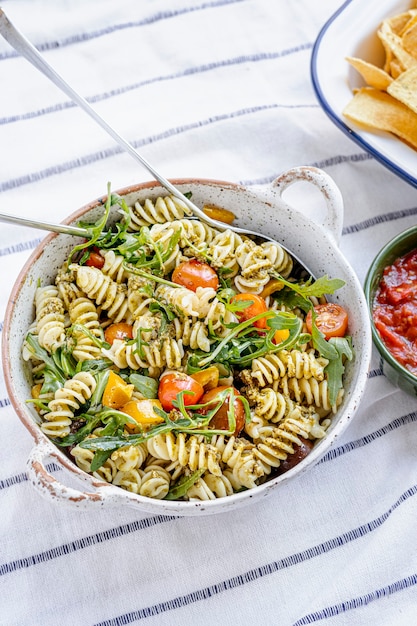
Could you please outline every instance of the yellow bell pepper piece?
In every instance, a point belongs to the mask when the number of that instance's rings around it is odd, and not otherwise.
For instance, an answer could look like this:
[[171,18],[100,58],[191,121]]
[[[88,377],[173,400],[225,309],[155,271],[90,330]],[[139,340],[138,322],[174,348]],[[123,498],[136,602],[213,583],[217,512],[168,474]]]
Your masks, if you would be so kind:
[[265,286],[260,295],[263,298],[265,298],[273,293],[277,291],[279,291],[284,287],[284,283],[278,279],[271,279]]
[[[120,410],[130,416],[137,422],[138,426],[150,426],[164,422],[163,418],[157,415],[154,411],[154,406],[162,410],[162,406],[159,400],[155,399],[144,399],[142,400],[131,400],[124,405]],[[141,430],[133,424],[127,423],[126,428],[129,432],[133,433]]]
[[204,205],[202,210],[207,216],[211,218],[228,224],[232,224],[235,218],[235,214],[229,210],[223,208],[216,205]]
[[206,369],[202,370],[191,375],[191,377],[198,382],[203,386],[205,390],[209,390],[214,388],[218,386],[219,376],[219,369],[215,366],[211,366]]
[[102,404],[107,407],[115,409],[119,409],[127,403],[131,399],[134,388],[134,385],[126,383],[121,377],[112,370],[110,370],[108,380],[103,393]]
[[275,344],[278,344],[285,340],[289,338],[290,333],[289,329],[283,329],[279,330],[276,330],[274,334],[274,340]]

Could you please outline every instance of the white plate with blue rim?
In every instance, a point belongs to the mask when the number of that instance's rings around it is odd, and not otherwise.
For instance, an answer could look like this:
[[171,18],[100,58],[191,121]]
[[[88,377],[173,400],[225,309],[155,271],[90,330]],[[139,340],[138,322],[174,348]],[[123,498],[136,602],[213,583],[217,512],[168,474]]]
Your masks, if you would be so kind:
[[384,59],[384,51],[377,35],[377,30],[383,20],[416,7],[412,0],[347,0],[326,23],[320,31],[313,48],[311,60],[311,74],[314,90],[322,108],[332,121],[349,137],[386,167],[412,185],[417,187],[417,151],[413,149],[393,135],[381,131],[369,132],[358,126],[343,116],[343,111],[353,96],[353,89],[364,85],[362,79],[346,60],[347,56],[360,58],[382,67]]

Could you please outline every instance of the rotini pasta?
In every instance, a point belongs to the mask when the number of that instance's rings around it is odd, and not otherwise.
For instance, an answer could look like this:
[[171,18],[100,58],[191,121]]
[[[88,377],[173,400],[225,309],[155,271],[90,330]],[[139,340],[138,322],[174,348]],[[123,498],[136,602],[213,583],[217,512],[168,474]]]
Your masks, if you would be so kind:
[[[125,217],[112,230],[104,231],[90,243],[78,245],[59,270],[53,284],[36,287],[35,314],[22,346],[23,357],[32,369],[32,402],[42,432],[67,451],[78,467],[100,479],[142,497],[205,501],[228,497],[241,490],[255,488],[307,454],[314,442],[324,437],[343,398],[343,363],[353,356],[349,338],[344,332],[336,341],[309,327],[308,313],[327,301],[322,287],[293,277],[293,259],[283,247],[273,242],[259,243],[230,229],[220,231],[191,217],[187,205],[170,195],[128,205]],[[339,287],[326,279],[328,293]]]

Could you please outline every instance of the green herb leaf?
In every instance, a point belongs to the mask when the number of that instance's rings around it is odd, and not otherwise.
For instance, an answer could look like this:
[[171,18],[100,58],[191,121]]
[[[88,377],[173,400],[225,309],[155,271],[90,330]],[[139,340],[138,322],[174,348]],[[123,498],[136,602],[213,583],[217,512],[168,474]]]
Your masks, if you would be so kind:
[[328,379],[329,402],[332,407],[336,402],[339,390],[343,387],[343,375],[345,370],[344,363],[345,359],[352,360],[353,356],[353,352],[351,344],[351,337],[346,337],[342,338],[336,337],[329,339],[328,343],[331,344],[336,354],[334,358],[330,360],[325,369]]
[[137,390],[146,398],[151,399],[156,399],[158,390],[158,381],[153,378],[135,373],[134,373],[129,376],[129,382],[134,385]]
[[184,497],[188,491],[197,481],[202,475],[205,471],[204,467],[195,471],[191,474],[187,476],[183,476],[168,492],[164,499],[167,500],[178,500]]

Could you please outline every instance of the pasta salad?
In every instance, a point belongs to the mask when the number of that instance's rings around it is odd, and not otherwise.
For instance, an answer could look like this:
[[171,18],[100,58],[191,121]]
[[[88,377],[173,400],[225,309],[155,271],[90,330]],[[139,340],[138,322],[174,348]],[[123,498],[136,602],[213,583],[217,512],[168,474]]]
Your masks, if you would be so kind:
[[[310,452],[315,442],[323,438],[343,398],[344,361],[354,358],[345,309],[325,299],[345,284],[340,280],[299,274],[289,253],[277,243],[241,235],[227,227],[234,217],[229,211],[212,207],[205,209],[225,223],[225,229],[215,228],[191,216],[187,204],[170,195],[128,205],[123,198],[109,191],[102,215],[97,222],[82,225],[91,236],[74,247],[51,284],[39,284],[35,290],[35,317],[26,335],[22,351],[32,373],[32,403],[41,430],[85,472],[128,491],[150,498],[192,501],[224,497],[254,487],[292,468]],[[110,211],[117,211],[118,219],[112,227],[108,225]]]

